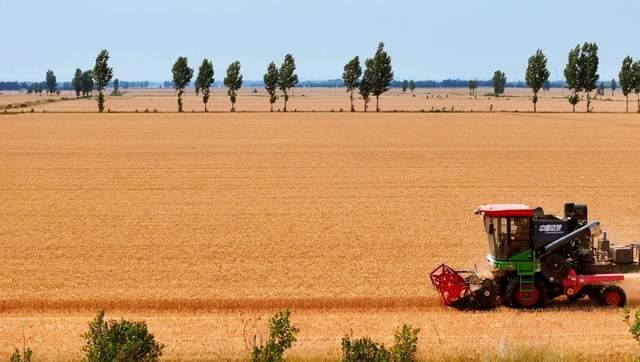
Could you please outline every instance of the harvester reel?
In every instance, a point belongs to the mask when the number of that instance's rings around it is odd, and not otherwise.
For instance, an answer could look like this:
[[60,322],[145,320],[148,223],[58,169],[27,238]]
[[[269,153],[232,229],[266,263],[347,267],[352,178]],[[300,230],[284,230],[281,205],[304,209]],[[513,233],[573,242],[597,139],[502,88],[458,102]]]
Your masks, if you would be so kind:
[[567,277],[571,268],[571,264],[560,254],[555,253],[548,256],[542,261],[541,270],[544,276],[551,281],[558,282],[562,280]]
[[[442,264],[430,274],[431,281],[442,297],[444,304],[462,310],[487,310],[495,308],[498,303],[498,289],[494,281],[490,279],[482,279],[476,273],[465,271],[457,271],[446,265]],[[464,278],[462,274],[468,275]]]

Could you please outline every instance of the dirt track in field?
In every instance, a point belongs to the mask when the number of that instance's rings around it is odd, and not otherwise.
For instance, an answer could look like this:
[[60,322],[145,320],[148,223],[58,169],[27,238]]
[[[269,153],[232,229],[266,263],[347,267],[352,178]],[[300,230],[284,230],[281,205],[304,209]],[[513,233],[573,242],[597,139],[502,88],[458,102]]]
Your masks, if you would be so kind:
[[[620,312],[581,305],[531,313],[503,310],[490,313],[462,314],[439,307],[437,296],[427,281],[427,274],[442,261],[461,268],[484,263],[486,244],[479,219],[471,211],[481,203],[522,202],[560,213],[565,200],[588,203],[591,218],[600,219],[614,244],[640,239],[637,217],[640,203],[640,117],[634,114],[305,114],[29,114],[0,118],[0,234],[4,264],[0,271],[0,342],[2,354],[21,344],[22,327],[31,333],[34,350],[42,349],[62,333],[68,335],[55,356],[64,360],[78,351],[79,338],[94,309],[105,306],[112,316],[130,316],[148,319],[168,346],[167,357],[184,358],[206,357],[243,354],[241,318],[264,317],[274,309],[291,306],[302,325],[300,354],[336,356],[340,336],[350,331],[387,339],[403,321],[422,327],[425,339],[449,348],[494,349],[498,343],[561,345],[570,341],[576,348],[593,353],[598,351],[570,337],[590,330],[582,340],[605,339],[614,343],[616,351],[631,351],[635,346],[621,321]],[[637,306],[640,295],[631,295],[631,306]],[[193,334],[193,326],[210,328]],[[216,330],[213,321],[226,327]],[[425,344],[422,355],[431,353]]]

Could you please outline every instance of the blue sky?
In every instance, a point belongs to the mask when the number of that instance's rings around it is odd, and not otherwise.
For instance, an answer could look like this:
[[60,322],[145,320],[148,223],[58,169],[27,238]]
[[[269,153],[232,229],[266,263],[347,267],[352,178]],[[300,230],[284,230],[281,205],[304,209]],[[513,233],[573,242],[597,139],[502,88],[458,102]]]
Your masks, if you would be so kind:
[[3,34],[0,61],[0,80],[41,80],[50,67],[62,81],[70,79],[76,67],[91,68],[99,49],[110,50],[116,78],[131,80],[169,80],[171,67],[178,55],[187,56],[193,67],[205,57],[213,59],[217,79],[221,79],[228,64],[236,59],[241,62],[245,79],[261,79],[268,63],[274,59],[279,65],[285,53],[290,52],[296,57],[300,79],[340,78],[343,64],[357,54],[362,58],[371,56],[379,41],[383,41],[392,57],[396,79],[490,78],[496,68],[505,71],[509,80],[523,80],[528,57],[539,47],[548,55],[551,79],[561,78],[568,50],[578,43],[594,40],[599,45],[601,79],[608,80],[617,75],[623,57],[628,54],[640,58],[640,47],[635,16],[640,12],[640,1],[515,1],[497,0],[454,1],[398,0],[394,1],[302,0],[155,1],[149,0],[71,1],[0,0],[0,21]]

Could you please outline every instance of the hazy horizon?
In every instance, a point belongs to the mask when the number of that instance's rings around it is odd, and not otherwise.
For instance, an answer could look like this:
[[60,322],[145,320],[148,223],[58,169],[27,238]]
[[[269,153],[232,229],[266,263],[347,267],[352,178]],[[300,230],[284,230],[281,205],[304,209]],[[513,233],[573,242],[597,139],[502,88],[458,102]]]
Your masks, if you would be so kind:
[[379,41],[383,41],[391,57],[396,79],[436,80],[449,79],[489,79],[496,69],[504,70],[509,81],[523,80],[528,58],[540,47],[549,59],[550,80],[562,80],[568,51],[578,43],[591,40],[599,45],[600,79],[605,82],[616,76],[625,55],[640,57],[640,45],[634,41],[634,16],[640,8],[640,4],[629,1],[602,3],[591,1],[570,1],[559,3],[547,0],[534,3],[456,1],[436,4],[417,1],[356,1],[345,3],[334,0],[318,2],[274,1],[236,1],[232,3],[189,1],[168,4],[144,0],[133,2],[119,0],[106,3],[96,3],[73,0],[60,3],[0,0],[5,30],[13,29],[15,34],[4,38],[4,56],[0,58],[0,81],[43,81],[47,69],[53,69],[59,81],[71,80],[75,68],[91,69],[97,53],[104,48],[109,49],[115,79],[161,81],[171,79],[171,67],[177,56],[187,56],[191,67],[197,68],[204,57],[213,59],[216,80],[221,80],[228,64],[238,59],[246,80],[260,80],[269,62],[281,63],[287,51],[295,56],[300,80],[336,79],[341,76],[343,65],[354,56],[371,57]]

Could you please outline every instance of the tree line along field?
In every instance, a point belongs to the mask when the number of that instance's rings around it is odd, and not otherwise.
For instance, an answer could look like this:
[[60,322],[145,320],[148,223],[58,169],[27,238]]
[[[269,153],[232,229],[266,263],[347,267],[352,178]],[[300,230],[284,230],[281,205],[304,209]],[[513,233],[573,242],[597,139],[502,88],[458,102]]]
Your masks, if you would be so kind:
[[[420,328],[419,355],[426,359],[459,352],[474,355],[537,345],[559,354],[581,352],[588,358],[628,358],[638,347],[621,321],[621,311],[580,304],[529,312],[501,308],[493,312],[463,313],[442,307],[426,276],[442,261],[459,268],[484,265],[487,248],[482,226],[472,210],[481,203],[522,202],[560,213],[566,200],[587,203],[593,218],[601,221],[613,242],[624,243],[639,238],[638,214],[640,123],[637,114],[399,113],[313,113],[113,114],[48,112],[0,116],[0,186],[1,233],[4,266],[0,270],[0,354],[7,355],[22,343],[23,331],[35,354],[58,360],[77,358],[81,352],[81,335],[97,309],[105,308],[108,316],[144,319],[165,347],[165,358],[191,360],[246,356],[243,332],[247,320],[250,331],[260,330],[274,310],[291,307],[293,322],[300,327],[299,341],[290,352],[292,357],[338,358],[340,338],[351,331],[389,343],[395,329],[406,322]],[[633,279],[627,287],[632,308],[640,307]],[[607,342],[605,352],[597,340]]]
[[[531,96],[530,91],[524,88],[506,88],[504,96],[496,97],[489,95],[494,90],[490,88],[479,88],[475,97],[469,95],[469,90],[462,88],[417,88],[412,92],[394,88],[380,97],[380,109],[385,112],[483,112],[532,112]],[[0,96],[0,110],[4,110],[10,104],[9,113],[33,112],[95,112],[96,102],[91,98],[75,99],[73,94],[63,91],[60,96],[49,97],[15,92],[3,92]],[[177,106],[174,89],[130,89],[122,91],[122,96],[106,96],[106,111],[119,112],[176,112]],[[296,88],[288,103],[288,112],[340,112],[341,108],[345,113],[350,110],[349,98],[344,88]],[[268,112],[270,107],[268,94],[263,88],[254,88],[244,88],[239,90],[235,107],[237,112]],[[571,112],[572,108],[566,98],[569,94],[569,90],[554,88],[548,91],[540,91],[537,112]],[[618,89],[613,95],[608,89],[603,96],[592,99],[593,112],[625,112],[625,98]],[[230,105],[225,89],[213,88],[211,92],[208,108],[209,112],[228,112]],[[193,89],[188,89],[183,97],[184,112],[204,112],[201,96],[195,96]],[[356,96],[354,104],[357,112],[363,112],[363,101]],[[630,96],[629,111],[634,113],[637,107],[634,96]],[[576,112],[586,112],[586,101],[578,103]],[[283,106],[282,100],[276,100],[273,111],[282,110]],[[44,102],[52,98],[52,103]]]

